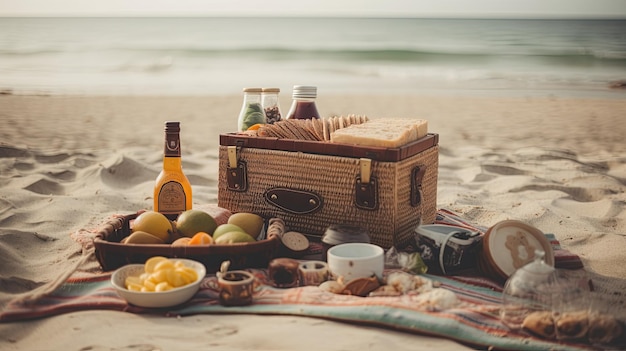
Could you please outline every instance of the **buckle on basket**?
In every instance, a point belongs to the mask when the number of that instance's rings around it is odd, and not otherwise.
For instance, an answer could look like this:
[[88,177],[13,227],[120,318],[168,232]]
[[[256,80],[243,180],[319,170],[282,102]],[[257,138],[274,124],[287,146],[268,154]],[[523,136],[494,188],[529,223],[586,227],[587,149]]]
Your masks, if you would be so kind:
[[247,169],[246,162],[242,160],[237,160],[237,153],[236,146],[229,146],[227,150],[228,154],[228,166],[226,170],[226,174],[228,189],[232,191],[244,192],[248,190],[247,175]]
[[412,169],[411,176],[411,191],[410,198],[411,206],[415,207],[420,205],[422,198],[422,181],[426,171],[426,166],[418,166]]
[[376,178],[371,176],[371,159],[361,158],[360,161],[360,175],[356,176],[355,187],[355,204],[357,208],[368,210],[378,210],[378,190]]

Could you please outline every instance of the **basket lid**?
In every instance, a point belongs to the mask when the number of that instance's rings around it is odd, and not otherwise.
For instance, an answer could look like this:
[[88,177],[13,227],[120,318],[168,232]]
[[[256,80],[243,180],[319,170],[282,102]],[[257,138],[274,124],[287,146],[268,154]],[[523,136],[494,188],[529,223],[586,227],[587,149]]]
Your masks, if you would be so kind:
[[545,253],[544,262],[550,266],[554,266],[554,256],[551,244],[546,237],[543,232],[536,228],[523,222],[515,220],[506,220],[497,223],[488,229],[483,240],[483,258],[491,274],[496,274],[499,278],[506,279],[512,275],[516,270],[533,261],[538,250]]
[[434,133],[430,133],[419,139],[397,148],[388,148],[368,146],[362,146],[350,144],[324,142],[304,140],[282,139],[274,137],[262,137],[233,133],[228,133],[224,134],[220,134],[220,146],[233,146],[264,149],[287,151],[293,151],[324,155],[337,156],[355,158],[368,158],[375,161],[394,162],[398,162],[422,152],[434,146],[438,145],[439,135]]

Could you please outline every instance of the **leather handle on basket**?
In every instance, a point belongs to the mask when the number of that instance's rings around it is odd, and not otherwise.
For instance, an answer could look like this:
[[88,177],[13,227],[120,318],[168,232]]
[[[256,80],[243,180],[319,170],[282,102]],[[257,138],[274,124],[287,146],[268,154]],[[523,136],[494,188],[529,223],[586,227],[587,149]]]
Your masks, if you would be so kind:
[[264,194],[266,201],[270,204],[292,214],[307,214],[315,212],[321,209],[323,205],[323,198],[314,192],[283,187],[276,187],[267,190]]
[[416,167],[412,169],[411,176],[411,192],[410,196],[411,206],[415,207],[420,205],[422,201],[423,194],[422,193],[422,183],[424,176],[426,172],[426,165],[416,166]]

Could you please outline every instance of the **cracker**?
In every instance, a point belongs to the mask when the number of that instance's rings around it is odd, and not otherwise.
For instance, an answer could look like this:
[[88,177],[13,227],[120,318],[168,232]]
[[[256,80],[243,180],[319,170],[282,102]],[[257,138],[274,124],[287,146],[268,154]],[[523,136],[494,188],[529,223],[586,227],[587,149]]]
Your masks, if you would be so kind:
[[322,121],[323,129],[323,140],[325,141],[329,141],[330,139],[330,129],[329,131],[330,125],[329,120],[326,118],[325,117]]
[[318,141],[324,141],[323,124],[323,120],[321,119],[313,119],[312,122],[314,130],[316,136]]

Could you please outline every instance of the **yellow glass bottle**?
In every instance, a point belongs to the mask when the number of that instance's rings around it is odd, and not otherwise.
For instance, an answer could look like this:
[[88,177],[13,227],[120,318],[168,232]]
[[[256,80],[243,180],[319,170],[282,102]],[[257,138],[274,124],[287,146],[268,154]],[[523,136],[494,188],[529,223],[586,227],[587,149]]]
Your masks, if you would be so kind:
[[189,181],[182,170],[180,139],[180,122],[165,122],[165,142],[163,164],[163,168],[156,180],[154,191],[154,210],[163,214],[171,220],[175,220],[179,214],[192,208],[192,189]]

